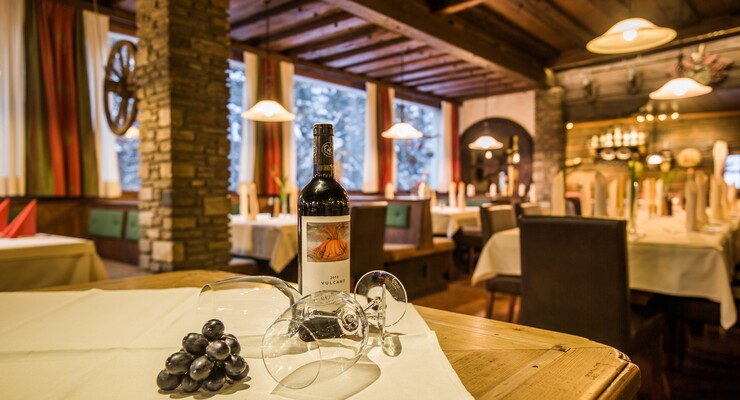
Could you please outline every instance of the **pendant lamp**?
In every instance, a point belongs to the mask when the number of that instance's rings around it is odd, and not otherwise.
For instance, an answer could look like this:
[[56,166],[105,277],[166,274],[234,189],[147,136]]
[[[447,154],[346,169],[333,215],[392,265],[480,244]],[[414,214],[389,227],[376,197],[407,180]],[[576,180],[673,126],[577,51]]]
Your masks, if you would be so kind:
[[486,156],[487,160],[493,157],[488,157],[489,150],[493,150],[502,148],[503,144],[490,135],[490,131],[488,125],[488,78],[486,73],[484,80],[484,90],[485,94],[484,107],[484,116],[485,120],[484,125],[484,131],[485,135],[479,137],[473,142],[468,145],[468,148],[472,150],[487,150]]
[[[405,113],[404,112],[404,105],[402,101],[400,105],[401,122],[395,123],[387,130],[381,133],[381,137],[389,139],[414,139],[423,137],[423,133],[414,128],[411,124],[404,122]],[[401,78],[403,81],[404,75],[404,57],[402,53],[401,58]]]
[[[270,73],[266,75],[265,86],[266,98],[258,102],[248,110],[242,113],[241,116],[249,120],[264,122],[286,122],[294,120],[296,116],[283,107],[281,104],[274,100],[270,99],[271,87],[271,80]],[[269,57],[269,41],[270,23],[269,6],[270,0],[265,0],[266,14],[266,19],[265,52],[266,64],[270,66]]]
[[667,100],[680,99],[699,96],[711,93],[712,87],[704,85],[690,78],[684,77],[681,78],[674,78],[655,91],[650,93],[649,98],[656,100]]
[[676,31],[670,28],[660,27],[645,19],[641,18],[628,18],[617,23],[604,33],[588,42],[586,46],[587,50],[593,53],[602,54],[618,54],[636,52],[660,46],[673,40],[676,36]]

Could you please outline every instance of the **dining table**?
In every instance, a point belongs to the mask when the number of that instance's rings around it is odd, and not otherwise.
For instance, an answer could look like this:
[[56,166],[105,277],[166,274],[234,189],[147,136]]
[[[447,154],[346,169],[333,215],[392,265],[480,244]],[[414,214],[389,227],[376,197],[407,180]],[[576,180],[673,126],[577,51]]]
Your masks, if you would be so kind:
[[232,249],[232,253],[262,260],[268,260],[271,268],[277,273],[282,272],[297,255],[298,244],[297,223],[297,216],[290,214],[281,214],[277,216],[272,216],[266,212],[257,215],[255,219],[249,219],[244,215],[230,215],[230,226]]
[[[637,230],[627,235],[629,285],[632,290],[683,297],[696,297],[710,300],[720,304],[720,325],[727,330],[737,322],[737,313],[731,285],[734,266],[740,255],[736,250],[740,235],[736,216],[726,220],[713,220],[694,231],[687,230],[684,215],[679,212],[672,216],[650,216],[641,218],[637,225]],[[519,227],[495,233],[483,247],[471,280],[473,286],[497,275],[521,275],[520,235]]]
[[[134,392],[138,398],[181,398],[181,394],[158,391],[154,383],[155,372],[163,367],[168,350],[159,347],[169,345],[174,352],[180,344],[170,342],[169,331],[187,321],[184,310],[192,306],[188,299],[198,295],[198,288],[213,282],[241,276],[230,272],[207,270],[192,270],[69,285],[0,296],[0,383],[5,394],[40,395],[47,393],[65,393],[76,398],[95,398],[105,391],[105,398],[127,398]],[[382,362],[379,375],[384,385],[370,385],[348,398],[409,397],[409,388],[420,388],[425,398],[546,399],[633,399],[640,387],[640,370],[624,354],[613,348],[581,337],[413,305],[409,305],[403,320],[415,318],[428,332],[431,353],[439,352],[442,359],[430,364],[428,352],[407,354],[405,361],[401,356]],[[216,397],[255,398],[304,398],[295,393],[277,393],[261,396],[259,390],[268,384],[269,376],[259,375],[258,360],[249,360],[251,380],[241,385],[234,384]],[[92,343],[78,337],[68,340],[47,340],[50,326],[62,333],[90,336]],[[352,381],[345,381],[322,394],[322,398],[338,397]],[[83,330],[76,322],[91,318],[100,322]],[[24,332],[24,338],[12,345],[1,340],[20,333]],[[451,398],[449,386],[460,385],[460,395]],[[410,343],[417,335],[401,336],[402,343]],[[80,371],[68,367],[73,362],[83,363]],[[45,312],[45,305],[54,303],[53,312]],[[152,307],[150,298],[157,300],[157,307]],[[26,371],[33,372],[37,376],[25,376]],[[161,316],[161,310],[174,310]],[[357,366],[344,373],[351,375]],[[389,331],[402,330],[394,325]]]
[[79,238],[40,233],[33,236],[14,238],[0,238],[0,291],[12,291],[27,290],[44,287],[88,282],[109,279],[101,259],[97,255],[93,241]]
[[458,207],[440,206],[433,206],[431,210],[432,220],[432,226],[433,234],[438,235],[443,235],[451,239],[458,230],[465,226],[480,226],[480,216],[479,207],[467,206],[463,208]]

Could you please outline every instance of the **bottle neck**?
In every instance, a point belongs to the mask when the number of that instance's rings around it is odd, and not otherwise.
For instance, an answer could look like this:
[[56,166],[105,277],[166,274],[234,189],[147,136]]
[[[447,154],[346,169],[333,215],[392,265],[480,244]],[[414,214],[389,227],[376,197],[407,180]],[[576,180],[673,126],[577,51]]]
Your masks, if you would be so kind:
[[333,141],[333,135],[322,134],[322,135],[314,135],[314,166],[313,168],[314,176],[329,178],[334,178],[334,172]]

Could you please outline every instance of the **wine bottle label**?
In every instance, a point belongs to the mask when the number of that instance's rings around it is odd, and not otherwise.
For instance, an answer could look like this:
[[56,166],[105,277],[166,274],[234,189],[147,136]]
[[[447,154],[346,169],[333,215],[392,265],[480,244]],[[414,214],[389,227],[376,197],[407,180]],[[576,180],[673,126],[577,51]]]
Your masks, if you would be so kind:
[[301,280],[302,294],[307,295],[322,290],[337,290],[349,292],[350,278],[350,215],[343,216],[302,216],[301,221],[303,234],[301,239],[302,259]]

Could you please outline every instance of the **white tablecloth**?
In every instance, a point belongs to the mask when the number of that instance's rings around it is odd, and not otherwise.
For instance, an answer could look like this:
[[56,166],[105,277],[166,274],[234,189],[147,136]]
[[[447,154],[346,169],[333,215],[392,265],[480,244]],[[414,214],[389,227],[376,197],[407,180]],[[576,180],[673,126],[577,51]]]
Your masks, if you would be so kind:
[[87,282],[108,279],[107,274],[92,242],[84,239],[44,234],[39,234],[32,237],[24,237],[12,239],[0,238],[0,291],[10,291],[25,290],[44,287]]
[[450,239],[462,226],[480,226],[480,213],[478,207],[465,207],[464,209],[449,207],[434,206],[431,211],[432,217],[432,227],[434,235],[445,235]]
[[273,219],[267,214],[259,214],[256,220],[248,221],[243,215],[232,215],[230,225],[232,244],[232,250],[259,259],[270,260],[270,267],[279,274],[291,261],[297,254],[298,243],[297,230],[297,215],[281,215]]
[[[732,241],[736,234],[728,223],[705,226],[703,230],[698,232],[686,232],[684,221],[680,218],[658,217],[642,221],[639,225],[640,236],[629,237],[628,253],[630,288],[675,296],[704,298],[720,303],[720,324],[727,329],[735,325],[737,314],[731,288],[731,274],[734,262]],[[497,233],[486,243],[482,251],[472,278],[472,284],[478,284],[499,274],[514,275],[521,275],[519,229],[515,228]]]
[[[167,357],[180,349],[182,337],[191,332],[199,332],[203,323],[210,318],[195,311],[199,288],[178,289],[27,293],[0,293],[0,384],[4,398],[21,399],[137,399],[204,398],[205,391],[194,395],[159,392],[155,380]],[[406,399],[465,399],[472,398],[461,383],[438,344],[434,334],[410,304],[403,321],[390,331],[406,333],[401,338],[404,351],[396,358],[386,357],[379,348],[375,348],[353,368],[321,387],[289,391],[279,388],[265,369],[261,359],[248,356],[258,354],[260,348],[226,323],[226,331],[239,335],[250,370],[249,377],[240,383],[226,386],[215,398],[227,397],[257,399],[299,398]]]

